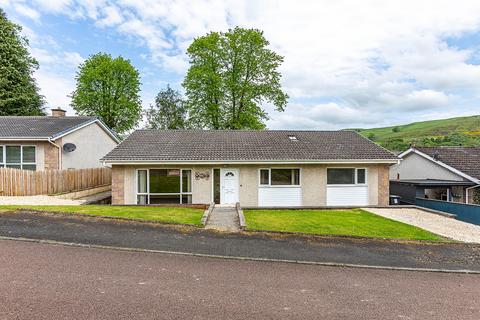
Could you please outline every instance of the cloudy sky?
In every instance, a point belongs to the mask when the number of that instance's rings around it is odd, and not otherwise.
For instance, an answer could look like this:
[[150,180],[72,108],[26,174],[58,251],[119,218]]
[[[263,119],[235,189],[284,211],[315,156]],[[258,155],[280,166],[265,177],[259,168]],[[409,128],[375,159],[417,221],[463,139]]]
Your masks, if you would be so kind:
[[480,0],[377,0],[325,1],[279,0],[225,1],[97,0],[43,0],[21,1],[0,0],[0,5],[7,13],[10,19],[22,25],[31,45],[31,53],[39,60],[40,68],[35,75],[49,107],[64,107],[71,112],[68,95],[74,88],[74,78],[78,64],[90,55],[101,51],[128,58],[141,72],[143,106],[149,106],[158,90],[169,84],[179,90],[188,64],[185,52],[192,39],[211,31],[225,31],[234,26],[262,29],[273,50],[286,58],[281,68],[283,88],[291,97],[285,112],[279,113],[266,106],[271,118],[268,123],[268,128],[323,129],[381,126],[480,113]]

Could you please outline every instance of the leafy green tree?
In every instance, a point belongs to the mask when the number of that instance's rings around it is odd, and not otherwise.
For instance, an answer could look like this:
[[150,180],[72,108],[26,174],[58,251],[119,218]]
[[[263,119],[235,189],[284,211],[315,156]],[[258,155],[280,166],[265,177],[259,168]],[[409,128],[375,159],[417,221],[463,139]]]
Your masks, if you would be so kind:
[[396,133],[400,131],[400,128],[398,127],[393,127],[392,130],[392,132]]
[[0,7],[0,116],[13,115],[21,115],[25,116],[36,115],[44,115],[44,100],[40,93],[33,75],[34,71],[38,69],[38,63],[30,54],[28,50],[28,39],[21,34],[22,27],[9,21],[4,11]]
[[158,93],[155,99],[155,106],[151,105],[146,111],[145,113],[147,121],[146,127],[150,129],[185,129],[187,113],[184,100],[179,92],[167,86],[168,87]]
[[111,55],[103,53],[99,53],[92,56],[80,65],[79,70],[76,76],[76,89],[72,94],[72,100],[71,105],[79,115],[97,116],[108,126],[118,133],[121,134],[131,129],[137,125],[141,118],[142,108],[139,94],[140,88],[139,72],[133,67],[129,61],[120,56],[112,59]]
[[374,141],[377,139],[376,135],[372,132],[367,135],[369,136],[367,136],[369,140]]
[[186,92],[189,117],[194,127],[216,129],[264,129],[268,115],[262,107],[262,103],[270,103],[279,111],[284,111],[288,100],[288,95],[282,91],[280,82],[281,76],[278,70],[284,58],[267,48],[269,43],[265,38],[262,31],[255,29],[245,29],[237,27],[227,32],[212,32],[206,35],[195,39],[186,52],[190,59],[190,67],[183,83]]

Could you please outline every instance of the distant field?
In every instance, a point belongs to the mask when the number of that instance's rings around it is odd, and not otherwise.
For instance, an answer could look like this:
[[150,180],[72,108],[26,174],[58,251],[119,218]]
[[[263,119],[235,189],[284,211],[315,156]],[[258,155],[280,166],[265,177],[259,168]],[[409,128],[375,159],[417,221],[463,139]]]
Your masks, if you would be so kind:
[[467,146],[480,146],[480,116],[470,116],[420,122],[415,122],[410,124],[387,127],[367,129],[354,129],[366,137],[393,151],[401,151],[407,149],[412,142],[419,146],[436,146],[447,145],[456,146],[460,145]]

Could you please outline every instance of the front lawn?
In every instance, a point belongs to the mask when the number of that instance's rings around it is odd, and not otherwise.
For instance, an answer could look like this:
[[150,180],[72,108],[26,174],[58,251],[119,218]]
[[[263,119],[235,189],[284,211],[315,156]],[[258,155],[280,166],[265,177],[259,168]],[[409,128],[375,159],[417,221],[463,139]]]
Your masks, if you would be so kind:
[[58,205],[54,206],[0,206],[0,212],[8,210],[27,209],[50,212],[55,212],[81,214],[100,216],[117,217],[133,219],[139,219],[144,220],[178,224],[201,225],[201,220],[204,210],[200,209],[185,207],[158,207],[136,206],[107,206],[93,205],[65,206]]
[[247,230],[260,230],[269,231],[292,232],[321,235],[333,235],[399,239],[418,240],[430,240],[437,241],[444,240],[442,237],[416,227],[392,220],[359,209],[339,210],[244,210],[244,214],[246,219]]

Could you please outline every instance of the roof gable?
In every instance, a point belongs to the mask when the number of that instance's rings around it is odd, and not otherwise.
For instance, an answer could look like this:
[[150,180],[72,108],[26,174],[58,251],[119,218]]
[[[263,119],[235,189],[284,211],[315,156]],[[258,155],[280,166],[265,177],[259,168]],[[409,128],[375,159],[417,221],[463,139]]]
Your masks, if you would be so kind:
[[416,147],[408,150],[399,155],[400,158],[406,157],[413,152],[420,155],[429,160],[436,163],[453,172],[467,179],[478,183],[480,179],[480,147],[461,147],[442,146],[438,147]]
[[224,131],[220,130],[137,130],[102,159],[108,162],[174,161],[237,161],[241,162],[256,161],[262,162],[269,161],[340,161],[363,160],[378,160],[386,162],[393,162],[398,159],[395,155],[356,133],[351,131],[302,131],[270,130],[261,131],[247,130]]

